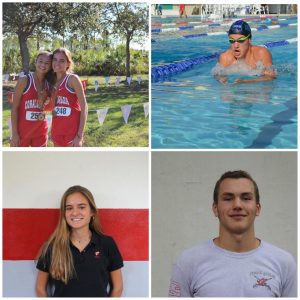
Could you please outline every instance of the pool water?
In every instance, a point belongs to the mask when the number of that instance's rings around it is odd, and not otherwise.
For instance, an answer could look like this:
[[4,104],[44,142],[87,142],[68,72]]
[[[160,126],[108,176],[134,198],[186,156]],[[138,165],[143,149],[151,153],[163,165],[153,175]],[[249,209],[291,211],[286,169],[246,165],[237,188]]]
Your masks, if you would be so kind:
[[[276,67],[278,75],[274,81],[235,85],[231,83],[237,78],[245,78],[245,76],[229,76],[229,84],[223,86],[213,78],[211,71],[216,64],[217,60],[195,66],[191,70],[152,82],[152,148],[273,148],[297,148],[297,43],[269,49],[273,57],[273,63]],[[221,35],[187,39],[183,38],[165,38],[161,37],[152,44],[152,65],[162,65],[201,56],[224,51],[228,48],[227,35]],[[296,26],[277,29],[253,32],[253,44],[262,44],[267,42],[283,40],[297,37],[297,28]]]

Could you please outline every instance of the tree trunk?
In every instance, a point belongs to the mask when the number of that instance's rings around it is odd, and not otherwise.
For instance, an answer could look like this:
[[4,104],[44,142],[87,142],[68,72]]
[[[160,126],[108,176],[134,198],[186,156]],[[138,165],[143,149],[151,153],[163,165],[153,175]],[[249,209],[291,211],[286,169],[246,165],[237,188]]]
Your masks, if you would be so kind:
[[16,71],[20,71],[29,72],[29,52],[27,44],[27,35],[19,31],[18,36],[20,47],[20,49],[22,61],[23,70],[14,70]]
[[87,50],[88,49],[89,39],[88,35],[84,35],[85,39],[84,50]]
[[130,36],[127,35],[126,40],[126,77],[130,77]]

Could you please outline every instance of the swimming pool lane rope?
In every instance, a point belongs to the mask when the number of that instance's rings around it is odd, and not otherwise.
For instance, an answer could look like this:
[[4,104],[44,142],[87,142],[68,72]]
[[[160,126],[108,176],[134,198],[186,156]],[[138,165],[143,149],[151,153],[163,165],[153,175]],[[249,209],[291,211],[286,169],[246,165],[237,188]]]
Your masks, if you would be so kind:
[[[201,27],[214,27],[230,25],[238,19],[226,19],[222,21],[224,22],[222,23],[216,23],[212,21],[208,24],[203,24],[203,21],[189,21],[191,22],[185,21],[179,21],[175,23],[159,23],[151,24],[152,27],[166,27],[182,25],[200,24],[204,25]],[[261,18],[255,17],[251,17],[241,18],[241,20],[244,20],[249,22],[253,21],[254,23],[260,21],[264,21],[267,19],[271,19],[274,17],[272,16],[266,16],[264,17],[259,17]],[[278,21],[283,21],[288,20],[297,19],[297,16],[290,16],[292,17],[283,18],[279,18]]]
[[[195,26],[191,25],[185,26],[181,26],[174,28],[156,28],[151,30],[152,33],[172,32],[176,31],[191,30],[203,28],[208,27],[228,26],[231,24],[207,24],[205,25],[199,25]],[[255,31],[261,31],[270,29],[274,29],[286,27],[291,26],[297,26],[297,23],[290,23],[292,24],[288,24],[268,25],[262,25],[256,28],[253,28],[250,30]],[[225,31],[221,31],[223,32],[214,32],[197,34],[183,35],[184,38],[192,38],[205,36],[214,35],[224,35],[229,33]]]
[[[268,26],[264,25],[262,25],[256,28],[253,28],[250,30],[255,31],[260,31],[273,29],[286,27],[291,26],[297,26],[297,23],[291,23],[293,24],[288,24],[272,25]],[[184,38],[192,38],[208,36],[213,35],[226,35],[229,33],[227,32],[212,32],[210,33],[193,34],[187,35],[183,35]]]
[[[172,76],[179,73],[186,71],[190,69],[194,66],[199,65],[218,59],[219,55],[224,51],[218,52],[212,54],[199,57],[169,64],[160,66],[156,66],[151,68],[151,77],[152,81],[163,79],[161,78]],[[298,38],[291,38],[293,39],[282,40],[273,42],[269,42],[261,45],[267,48],[271,48],[283,46],[293,43],[297,42]]]

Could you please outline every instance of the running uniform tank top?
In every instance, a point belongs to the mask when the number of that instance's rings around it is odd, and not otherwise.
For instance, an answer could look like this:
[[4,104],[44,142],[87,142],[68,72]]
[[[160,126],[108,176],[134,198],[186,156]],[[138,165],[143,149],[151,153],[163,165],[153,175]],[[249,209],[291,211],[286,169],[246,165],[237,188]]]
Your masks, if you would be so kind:
[[[33,77],[33,73],[29,73],[26,79],[30,81],[29,82],[28,86],[22,95],[19,107],[18,122],[18,130],[20,137],[25,139],[30,138],[47,135],[48,127],[46,119],[42,120],[39,120],[39,116],[43,113],[39,106],[37,95],[37,91]],[[45,88],[47,95],[49,91],[49,86],[46,80]]]
[[52,120],[52,136],[59,135],[75,135],[77,134],[80,121],[80,117],[81,109],[79,101],[75,92],[70,89],[67,85],[68,80],[71,74],[67,74],[60,85],[58,90],[57,97],[54,109],[55,111],[55,115]]

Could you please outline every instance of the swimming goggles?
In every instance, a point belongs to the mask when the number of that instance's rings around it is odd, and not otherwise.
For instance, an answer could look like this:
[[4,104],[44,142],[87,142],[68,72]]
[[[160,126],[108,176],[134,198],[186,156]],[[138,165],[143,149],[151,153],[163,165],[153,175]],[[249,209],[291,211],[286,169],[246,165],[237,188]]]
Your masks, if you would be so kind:
[[241,37],[235,40],[236,39],[230,38],[228,40],[231,45],[232,44],[236,42],[240,43],[244,43],[244,41],[248,39],[250,35],[249,33],[249,35],[245,37]]

